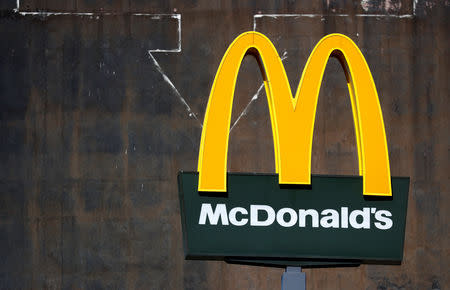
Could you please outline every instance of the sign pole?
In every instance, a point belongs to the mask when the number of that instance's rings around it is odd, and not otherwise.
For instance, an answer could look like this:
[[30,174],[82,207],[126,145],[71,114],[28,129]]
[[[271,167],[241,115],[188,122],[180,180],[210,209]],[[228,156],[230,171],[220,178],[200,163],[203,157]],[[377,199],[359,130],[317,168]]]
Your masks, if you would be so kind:
[[288,266],[282,276],[281,283],[281,290],[306,290],[306,273],[305,273],[301,271],[301,267],[290,267]]

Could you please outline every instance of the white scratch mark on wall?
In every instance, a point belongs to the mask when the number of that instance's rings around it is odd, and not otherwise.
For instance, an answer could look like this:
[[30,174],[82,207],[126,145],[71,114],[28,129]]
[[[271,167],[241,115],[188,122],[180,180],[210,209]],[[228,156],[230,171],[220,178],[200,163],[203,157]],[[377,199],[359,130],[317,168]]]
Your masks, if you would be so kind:
[[[101,16],[123,15],[119,13],[109,12],[101,12],[97,13],[89,12],[57,12],[35,11],[20,11],[20,0],[16,0],[16,8],[13,9],[14,12],[18,13],[23,16],[38,16],[43,18],[51,16],[69,16],[67,15],[76,16],[88,16],[92,17],[96,16],[97,21]],[[141,13],[132,13],[131,16],[139,16],[150,17],[155,20],[159,20],[165,17],[168,17],[172,19],[177,19],[178,26],[177,29],[177,35],[178,39],[177,43],[177,47],[173,49],[153,49],[149,51],[154,52],[177,53],[181,52],[181,14],[163,14]]]
[[181,51],[181,14],[177,14],[178,20],[178,47],[180,53]]
[[[257,91],[253,96],[250,101],[238,117],[231,127],[229,132],[231,132],[243,116],[247,115],[250,109],[251,104],[253,103],[258,99],[261,92],[264,87],[264,81],[260,86]],[[280,59],[282,60],[280,61],[287,59],[287,51],[284,51],[283,54]]]
[[[164,16],[168,16],[173,19],[177,19],[178,26],[177,29],[177,33],[178,39],[177,48],[173,49],[158,49],[148,50],[151,52],[181,52],[182,48],[181,43],[181,14],[159,14],[158,17]],[[138,16],[144,15],[146,14],[134,14]]]
[[153,56],[151,52],[152,51],[148,51],[149,56],[152,60],[158,71],[162,76],[164,80],[171,88],[175,94],[181,102],[185,107],[188,113],[188,116],[195,119],[202,128],[202,126],[201,122],[198,119],[196,115],[186,101],[181,95],[177,89],[169,78],[164,72],[159,64]]
[[356,17],[367,17],[390,18],[400,18],[398,19],[407,18],[413,18],[414,16],[415,15],[409,14],[403,14],[399,15],[389,14],[384,15],[382,14],[355,14]]
[[[35,12],[26,12],[18,11],[19,14],[24,16],[28,15],[32,15],[44,17],[53,16],[69,15],[80,16],[93,16],[96,14],[89,12],[75,12],[77,13],[71,12],[45,12],[41,11]],[[102,13],[98,15],[113,15],[115,14],[109,13]]]
[[287,60],[288,54],[286,50],[283,52],[283,54],[280,59],[282,60],[280,61],[284,61],[286,58]]
[[14,12],[19,12],[20,2],[20,0],[16,0],[16,8],[13,9]]
[[[253,17],[253,31],[256,31],[257,19],[264,18],[264,17],[269,18],[276,19],[284,17],[303,18],[303,17],[310,18],[323,18],[328,16],[333,17],[350,17],[353,15],[347,14],[331,14],[327,15],[321,14],[255,14]],[[359,14],[355,14],[354,17],[363,17],[396,18],[400,19],[405,18],[413,18],[415,14]],[[414,0],[412,1],[418,1]]]
[[[255,13],[254,18],[260,18],[267,17],[277,19],[281,17],[310,17],[308,18],[321,17],[325,15],[321,14],[256,14]],[[348,16],[348,14],[333,14],[333,16]]]
[[264,83],[262,83],[255,94],[254,95],[251,99],[250,101],[245,108],[241,113],[233,124],[230,129],[230,133],[243,116],[247,115],[247,114],[252,103],[256,101],[259,97],[260,92],[261,92],[264,87]]

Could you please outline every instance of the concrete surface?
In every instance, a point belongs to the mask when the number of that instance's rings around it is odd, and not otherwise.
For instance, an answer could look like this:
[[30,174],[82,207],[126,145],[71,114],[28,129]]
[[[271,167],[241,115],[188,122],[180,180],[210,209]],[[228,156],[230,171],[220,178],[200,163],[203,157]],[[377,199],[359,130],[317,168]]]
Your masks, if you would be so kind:
[[[387,131],[392,176],[411,176],[404,261],[402,265],[365,265],[355,268],[305,269],[308,289],[445,289],[450,285],[449,228],[449,36],[450,2],[434,0],[292,1],[209,1],[75,0],[71,1],[41,0],[3,1],[0,6],[0,194],[0,289],[118,288],[161,289],[280,289],[283,269],[232,265],[216,261],[185,261],[183,255],[176,175],[179,170],[196,170],[201,127],[210,88],[221,58],[230,42],[240,33],[254,28],[268,35],[283,56],[291,86],[295,90],[306,60],[317,41],[327,33],[340,32],[352,37],[365,55],[377,86]],[[312,163],[313,173],[336,174],[357,174],[357,157],[350,103],[343,73],[336,59],[331,59],[325,73],[317,110]],[[265,91],[257,92],[262,80],[255,60],[248,56],[243,63],[238,79],[232,122],[238,119],[230,135],[229,171],[274,172],[272,139]]]

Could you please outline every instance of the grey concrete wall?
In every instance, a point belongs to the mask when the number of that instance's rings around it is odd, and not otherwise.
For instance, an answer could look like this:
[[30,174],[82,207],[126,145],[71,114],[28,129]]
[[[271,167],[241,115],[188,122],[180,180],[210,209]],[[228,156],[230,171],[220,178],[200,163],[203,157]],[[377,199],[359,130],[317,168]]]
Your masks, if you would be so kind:
[[[306,269],[308,289],[445,289],[450,285],[449,266],[449,168],[449,1],[429,0],[297,1],[200,1],[84,0],[62,1],[21,0],[18,8],[16,1],[1,0],[0,8],[0,289],[57,288],[224,289],[280,289],[282,269],[233,265],[215,261],[184,261],[183,254],[176,177],[178,170],[196,170],[201,127],[210,88],[221,58],[227,47],[238,34],[254,28],[268,35],[283,56],[291,86],[295,89],[305,62],[315,43],[326,34],[334,32],[344,33],[353,39],[365,55],[377,86],[387,131],[392,176],[411,176],[404,262],[400,265],[364,265],[357,268]],[[350,104],[344,75],[336,59],[331,59],[327,67],[319,99],[315,129],[312,164],[313,173],[336,174],[357,174],[357,157]],[[229,171],[274,172],[272,136],[264,89],[252,100],[262,82],[255,60],[248,56],[243,63],[237,84],[232,123],[239,119],[230,135]],[[299,14],[295,17],[266,17],[265,14]],[[181,14],[181,19],[163,14],[174,14]]]

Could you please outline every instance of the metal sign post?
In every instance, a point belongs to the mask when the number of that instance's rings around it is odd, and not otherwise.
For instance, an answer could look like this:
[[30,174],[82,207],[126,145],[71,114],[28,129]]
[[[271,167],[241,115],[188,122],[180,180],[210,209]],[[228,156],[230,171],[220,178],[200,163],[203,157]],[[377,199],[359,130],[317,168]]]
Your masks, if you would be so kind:
[[283,273],[281,281],[281,290],[306,290],[306,275],[305,273],[301,271],[301,267],[286,267],[286,271]]

